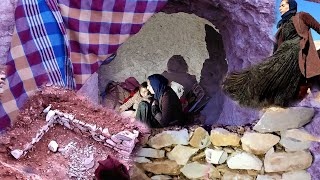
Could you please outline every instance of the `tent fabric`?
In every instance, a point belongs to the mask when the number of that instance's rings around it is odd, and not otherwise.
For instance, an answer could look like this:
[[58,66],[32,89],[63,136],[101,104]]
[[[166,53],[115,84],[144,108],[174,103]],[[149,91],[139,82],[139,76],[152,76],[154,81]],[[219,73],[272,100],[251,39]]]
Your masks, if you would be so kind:
[[11,46],[6,63],[7,71],[7,76],[0,104],[0,131],[11,125],[18,113],[28,98],[43,85],[55,85],[78,90],[109,56],[116,52],[120,45],[124,42],[131,36],[139,32],[144,23],[155,13],[159,12],[168,0],[53,0],[18,0],[15,15],[16,24],[12,38]]

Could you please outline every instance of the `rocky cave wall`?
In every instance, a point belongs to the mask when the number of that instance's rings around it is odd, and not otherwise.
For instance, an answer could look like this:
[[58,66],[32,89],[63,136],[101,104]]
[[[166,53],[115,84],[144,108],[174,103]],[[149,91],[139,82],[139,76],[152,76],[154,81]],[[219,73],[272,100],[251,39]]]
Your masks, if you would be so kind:
[[7,52],[8,52],[10,46],[11,38],[13,32],[14,26],[14,11],[16,4],[17,0],[3,0],[5,1],[1,1],[0,6],[0,51],[0,70],[2,69],[1,64],[4,64],[7,56]]

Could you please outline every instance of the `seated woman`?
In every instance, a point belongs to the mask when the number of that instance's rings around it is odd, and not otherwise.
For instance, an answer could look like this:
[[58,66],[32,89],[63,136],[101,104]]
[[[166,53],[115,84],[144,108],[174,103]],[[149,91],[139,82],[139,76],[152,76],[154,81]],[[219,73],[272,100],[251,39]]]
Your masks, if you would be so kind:
[[178,97],[168,84],[168,80],[163,76],[159,74],[155,74],[148,77],[147,84],[148,82],[148,87],[147,87],[151,94],[154,94],[154,100],[151,104],[143,101],[139,104],[136,115],[136,118],[147,125],[151,128],[155,128],[164,127],[175,125],[182,124],[183,117],[182,108],[180,101]]
[[142,82],[144,83],[140,84],[139,90],[126,102],[119,107],[119,111],[122,112],[129,110],[129,108],[133,107],[133,111],[130,111],[129,113],[131,117],[135,117],[136,111],[140,102],[143,101],[150,103],[151,103],[151,95],[149,95],[149,92],[147,88],[147,82]]

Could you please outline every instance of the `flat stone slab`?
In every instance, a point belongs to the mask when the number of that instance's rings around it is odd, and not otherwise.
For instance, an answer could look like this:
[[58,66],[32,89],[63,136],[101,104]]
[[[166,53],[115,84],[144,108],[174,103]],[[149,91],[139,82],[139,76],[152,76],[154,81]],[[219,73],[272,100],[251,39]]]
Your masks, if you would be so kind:
[[187,129],[183,129],[179,131],[165,131],[156,135],[153,137],[148,141],[148,145],[156,149],[160,149],[168,146],[181,144],[182,145],[188,145],[189,143],[189,134]]
[[272,132],[281,131],[294,128],[299,128],[310,122],[315,112],[313,108],[298,107],[286,108],[278,108],[272,107],[267,110],[263,115],[259,121],[254,127],[253,129],[259,132],[265,133],[266,132]]
[[167,153],[167,157],[171,160],[175,160],[179,165],[183,165],[187,164],[188,161],[192,155],[196,153],[199,149],[186,146],[178,145],[174,147],[174,148],[171,152]]
[[157,161],[150,163],[145,163],[141,164],[142,168],[147,171],[150,172],[151,172],[157,175],[162,175],[160,174],[167,175],[178,175],[182,172],[180,172],[181,166],[176,163],[176,161],[168,160],[160,160],[162,161]]
[[272,134],[268,134],[256,133],[246,132],[241,139],[242,145],[243,150],[247,151],[247,152],[259,155],[265,154],[268,150],[280,141],[280,137]]
[[265,171],[268,172],[276,172],[289,171],[302,170],[306,169],[311,166],[313,158],[310,152],[308,151],[287,152],[274,152],[273,148],[269,150],[265,156],[264,163]]
[[227,164],[230,169],[238,169],[255,170],[261,170],[263,164],[261,160],[256,156],[252,154],[245,152],[239,152],[235,153],[228,158],[227,163]]
[[158,158],[164,158],[165,156],[165,151],[163,150],[159,150],[151,148],[142,148],[137,152],[136,156],[143,157]]

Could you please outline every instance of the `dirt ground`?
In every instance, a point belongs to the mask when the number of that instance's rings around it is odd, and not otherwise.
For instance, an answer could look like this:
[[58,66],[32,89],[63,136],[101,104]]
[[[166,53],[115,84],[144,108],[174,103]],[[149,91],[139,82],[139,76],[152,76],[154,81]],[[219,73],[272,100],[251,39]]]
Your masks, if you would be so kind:
[[[124,130],[137,130],[142,133],[138,138],[143,138],[145,134],[149,133],[147,128],[140,124],[136,123],[130,123],[129,119],[123,118],[115,111],[96,106],[91,104],[87,98],[78,96],[75,92],[58,88],[47,88],[29,99],[19,116],[13,127],[4,134],[0,136],[0,179],[46,179],[50,180],[75,179],[92,179],[94,171],[98,165],[98,160],[104,160],[109,155],[116,157],[129,168],[131,164],[130,160],[125,159],[112,149],[107,147],[100,143],[95,141],[90,137],[85,137],[79,132],[74,132],[67,129],[58,124],[51,128],[33,148],[23,157],[17,160],[10,155],[10,151],[14,149],[22,149],[26,143],[31,142],[32,138],[36,136],[37,131],[46,124],[45,115],[42,111],[51,103],[53,109],[57,109],[62,112],[73,114],[75,118],[87,123],[95,124],[99,127],[108,128],[111,135]],[[88,153],[92,153],[94,158],[94,167],[77,173],[82,173],[83,178],[70,178],[71,165],[87,158],[88,158]],[[75,149],[70,156],[59,152],[55,153],[48,150],[48,145],[51,140],[55,140],[60,147],[64,147],[70,143],[76,143]],[[90,146],[91,150],[87,151]]]

